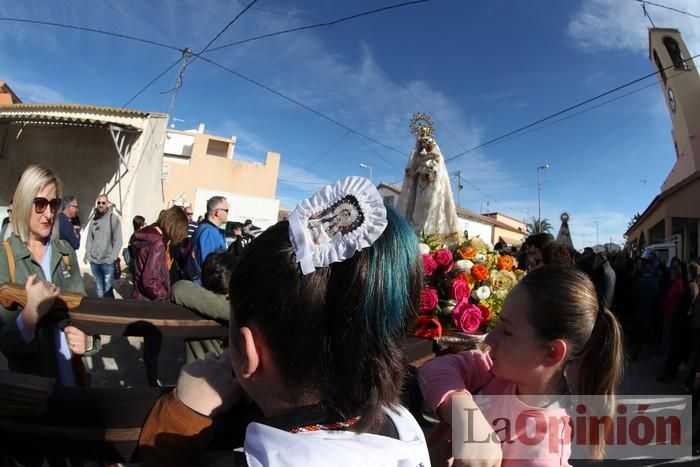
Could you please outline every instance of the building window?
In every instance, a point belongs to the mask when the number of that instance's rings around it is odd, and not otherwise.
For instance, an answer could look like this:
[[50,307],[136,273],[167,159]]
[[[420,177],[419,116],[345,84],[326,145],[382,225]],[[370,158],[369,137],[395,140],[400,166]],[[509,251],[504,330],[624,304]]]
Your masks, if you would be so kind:
[[660,60],[656,51],[657,50],[653,50],[653,57],[659,73],[663,81],[665,87],[667,84],[667,77],[663,66]]
[[210,139],[207,146],[207,154],[209,155],[221,157],[229,157],[229,143],[222,141]]
[[681,49],[678,43],[672,38],[667,36],[663,40],[664,45],[666,48],[676,70],[688,70],[688,66],[687,63],[683,57]]
[[384,204],[389,207],[394,207],[395,200],[395,196],[391,195],[387,195],[389,196],[384,196],[383,199]]
[[677,144],[675,140],[674,141],[674,147],[677,159],[678,158],[680,157],[680,156]]

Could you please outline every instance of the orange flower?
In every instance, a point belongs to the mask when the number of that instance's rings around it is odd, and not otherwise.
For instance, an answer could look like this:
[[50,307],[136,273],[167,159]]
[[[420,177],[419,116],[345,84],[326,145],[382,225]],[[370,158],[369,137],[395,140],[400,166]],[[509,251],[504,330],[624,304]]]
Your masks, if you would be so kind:
[[463,259],[472,259],[476,256],[477,252],[475,248],[471,247],[466,247],[458,249],[458,252]]
[[472,267],[471,271],[471,275],[474,280],[478,282],[485,280],[489,277],[489,271],[487,267],[481,263],[477,263]]
[[499,257],[498,262],[498,268],[501,269],[510,270],[512,269],[514,265],[514,261],[512,257],[508,255],[504,255]]
[[417,320],[417,328],[415,332],[414,331],[414,336],[418,337],[429,338],[439,337],[443,335],[443,330],[442,325],[439,320],[430,316],[419,316]]

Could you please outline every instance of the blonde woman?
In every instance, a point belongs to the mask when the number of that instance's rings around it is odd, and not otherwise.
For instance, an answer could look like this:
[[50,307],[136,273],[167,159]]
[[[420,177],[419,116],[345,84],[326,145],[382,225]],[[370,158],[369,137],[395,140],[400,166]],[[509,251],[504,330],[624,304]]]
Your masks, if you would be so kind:
[[95,352],[99,346],[99,339],[95,336],[89,336],[75,326],[65,326],[43,319],[62,290],[86,294],[75,252],[67,242],[59,240],[57,216],[61,201],[61,181],[49,168],[34,164],[25,170],[15,191],[12,215],[13,233],[0,249],[0,283],[10,282],[26,284],[27,302],[25,308],[7,309],[0,307],[0,348],[7,358],[10,370],[18,372],[57,378],[62,385],[71,386],[84,384],[84,370],[80,357]]

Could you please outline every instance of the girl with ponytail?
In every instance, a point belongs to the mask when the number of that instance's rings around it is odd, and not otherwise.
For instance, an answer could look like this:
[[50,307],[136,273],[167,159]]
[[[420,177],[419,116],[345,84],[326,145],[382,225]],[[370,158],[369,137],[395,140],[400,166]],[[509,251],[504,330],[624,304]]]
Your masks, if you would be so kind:
[[[594,285],[584,273],[568,267],[547,266],[530,272],[507,296],[497,327],[486,337],[489,352],[470,351],[438,358],[424,365],[420,370],[419,381],[426,402],[446,424],[461,428],[494,442],[466,444],[468,458],[483,461],[478,465],[526,465],[567,465],[571,452],[570,408],[563,401],[563,395],[593,395],[594,410],[597,415],[612,415],[616,388],[621,377],[623,353],[621,329],[614,315],[600,303]],[[520,414],[534,411],[548,420],[562,419],[561,431],[548,433],[548,441],[541,445],[533,446],[521,441],[522,431],[518,431],[514,419],[510,430],[497,428]],[[603,457],[605,436],[599,436],[590,447],[590,457],[598,459]],[[453,405],[459,404],[459,417],[453,418]],[[553,433],[556,449],[552,449]]]

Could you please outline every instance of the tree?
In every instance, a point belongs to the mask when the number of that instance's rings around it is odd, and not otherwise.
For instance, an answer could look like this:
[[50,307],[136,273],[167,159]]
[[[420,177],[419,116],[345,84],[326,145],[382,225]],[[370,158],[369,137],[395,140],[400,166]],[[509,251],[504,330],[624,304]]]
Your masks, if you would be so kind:
[[532,216],[530,221],[527,225],[527,229],[528,235],[531,235],[541,233],[547,233],[551,235],[551,232],[553,228],[547,219],[538,219]]

